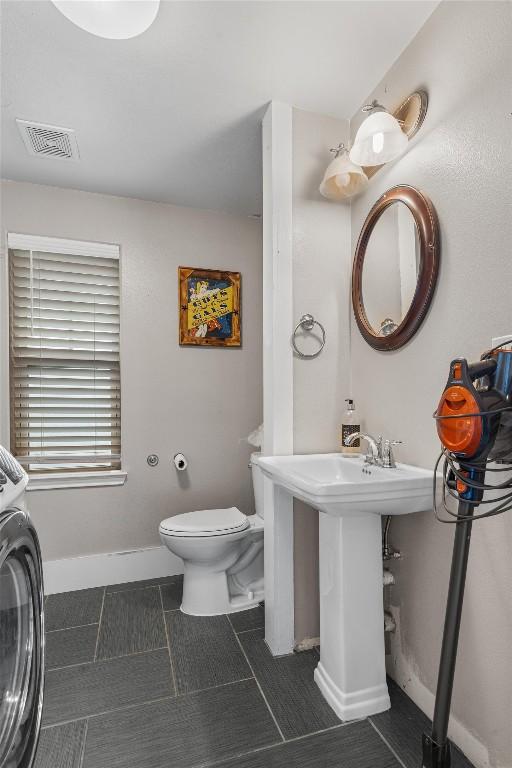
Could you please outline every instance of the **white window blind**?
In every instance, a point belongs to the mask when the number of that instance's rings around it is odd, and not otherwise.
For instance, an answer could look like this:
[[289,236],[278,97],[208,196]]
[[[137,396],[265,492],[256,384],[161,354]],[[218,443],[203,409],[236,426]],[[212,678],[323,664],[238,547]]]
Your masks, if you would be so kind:
[[[38,472],[120,469],[121,441],[121,403],[119,347],[119,260],[116,246],[102,246],[109,255],[89,255],[84,243],[77,243],[76,253],[62,253],[52,240],[53,250],[36,249],[38,238],[26,238],[31,248],[9,247],[11,443],[12,451],[28,470]],[[9,236],[9,244],[18,243],[24,236]]]

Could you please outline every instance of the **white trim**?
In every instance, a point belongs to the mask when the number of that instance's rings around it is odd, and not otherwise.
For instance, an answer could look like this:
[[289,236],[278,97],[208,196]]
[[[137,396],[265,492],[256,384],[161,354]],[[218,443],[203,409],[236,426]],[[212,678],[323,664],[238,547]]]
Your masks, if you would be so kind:
[[65,488],[78,488],[108,486],[120,486],[125,484],[127,477],[127,472],[120,470],[111,470],[109,471],[75,472],[44,474],[30,474],[27,491],[55,490]]
[[[263,334],[264,455],[293,454],[293,358],[291,344],[293,327],[292,172],[292,107],[286,104],[271,101],[262,122],[263,186]],[[265,585],[266,642],[273,656],[293,652],[294,640],[293,538],[293,498],[265,477],[264,482],[265,545],[264,550]]]
[[[491,768],[492,765],[487,747],[457,719],[451,714],[449,724],[448,735],[450,739],[464,754],[476,768]],[[404,691],[427,716],[432,719],[434,708],[435,696],[411,671],[407,680],[401,686]]]
[[262,125],[263,181],[263,329],[264,455],[293,454],[293,357],[291,343],[293,327],[292,190],[292,108],[286,104],[271,102],[264,117]]
[[[7,248],[2,247],[0,251],[0,445],[9,446],[10,426],[9,376],[9,298],[8,269]],[[2,246],[7,242],[3,239]]]
[[[435,696],[420,679],[412,667],[402,654],[398,655],[392,651],[393,663],[389,663],[391,658],[388,656],[388,673],[431,721],[434,712]],[[460,721],[452,713],[449,722],[448,737],[464,754],[476,768],[492,768],[488,748]],[[391,611],[397,623],[397,631],[392,643],[401,648],[399,612]]]
[[264,481],[264,508],[265,512],[264,539],[265,628],[265,641],[274,657],[292,653],[295,645],[294,610],[293,505],[293,497],[265,476]]
[[115,259],[119,259],[119,255],[120,249],[120,245],[60,238],[31,235],[27,235],[16,233],[8,233],[7,238],[8,244],[8,248],[74,255],[82,255]]
[[135,550],[107,553],[47,561],[43,561],[43,570],[45,594],[50,594],[96,587],[175,575],[183,573],[183,561],[174,555],[165,546],[160,546]]
[[[0,418],[0,442],[9,445],[10,426],[9,349],[9,303],[8,299],[9,281],[7,252],[9,248],[72,255],[84,255],[93,257],[114,259],[120,262],[120,245],[112,244],[7,232],[7,251],[0,253],[0,277],[6,277],[0,281],[0,377]],[[58,473],[50,475],[31,474],[28,491],[39,490],[53,490],[63,488],[75,488],[124,485],[128,473],[119,470],[104,472]],[[121,266],[119,262],[119,326],[121,326],[122,296],[122,283]],[[118,355],[121,374],[121,351]],[[121,333],[120,329],[119,334],[119,346],[121,350]],[[6,396],[3,394],[4,384]]]

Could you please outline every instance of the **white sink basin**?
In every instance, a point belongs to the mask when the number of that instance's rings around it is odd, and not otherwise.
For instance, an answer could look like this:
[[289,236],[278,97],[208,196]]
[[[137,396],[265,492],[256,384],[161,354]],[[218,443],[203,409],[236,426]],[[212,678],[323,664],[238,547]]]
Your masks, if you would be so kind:
[[394,469],[367,465],[362,457],[347,457],[342,454],[323,454],[261,457],[256,460],[266,476],[298,498],[322,512],[337,516],[350,516],[366,514],[395,515],[424,511],[432,507],[433,471],[399,463]]

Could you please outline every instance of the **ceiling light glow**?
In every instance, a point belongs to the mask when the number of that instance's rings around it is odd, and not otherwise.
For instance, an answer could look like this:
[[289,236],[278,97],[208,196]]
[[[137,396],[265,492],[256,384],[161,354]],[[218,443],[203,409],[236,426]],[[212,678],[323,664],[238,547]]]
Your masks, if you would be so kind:
[[85,31],[100,37],[110,39],[128,39],[138,36],[148,29],[154,21],[159,10],[160,0],[51,0],[56,8],[70,21]]

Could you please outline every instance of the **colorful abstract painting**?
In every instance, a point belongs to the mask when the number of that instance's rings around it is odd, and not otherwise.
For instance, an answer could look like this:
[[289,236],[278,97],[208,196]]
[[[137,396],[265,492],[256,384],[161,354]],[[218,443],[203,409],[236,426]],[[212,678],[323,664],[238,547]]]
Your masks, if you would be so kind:
[[181,345],[222,346],[241,346],[240,287],[240,273],[195,268],[179,267],[179,276],[180,328],[179,339]]

